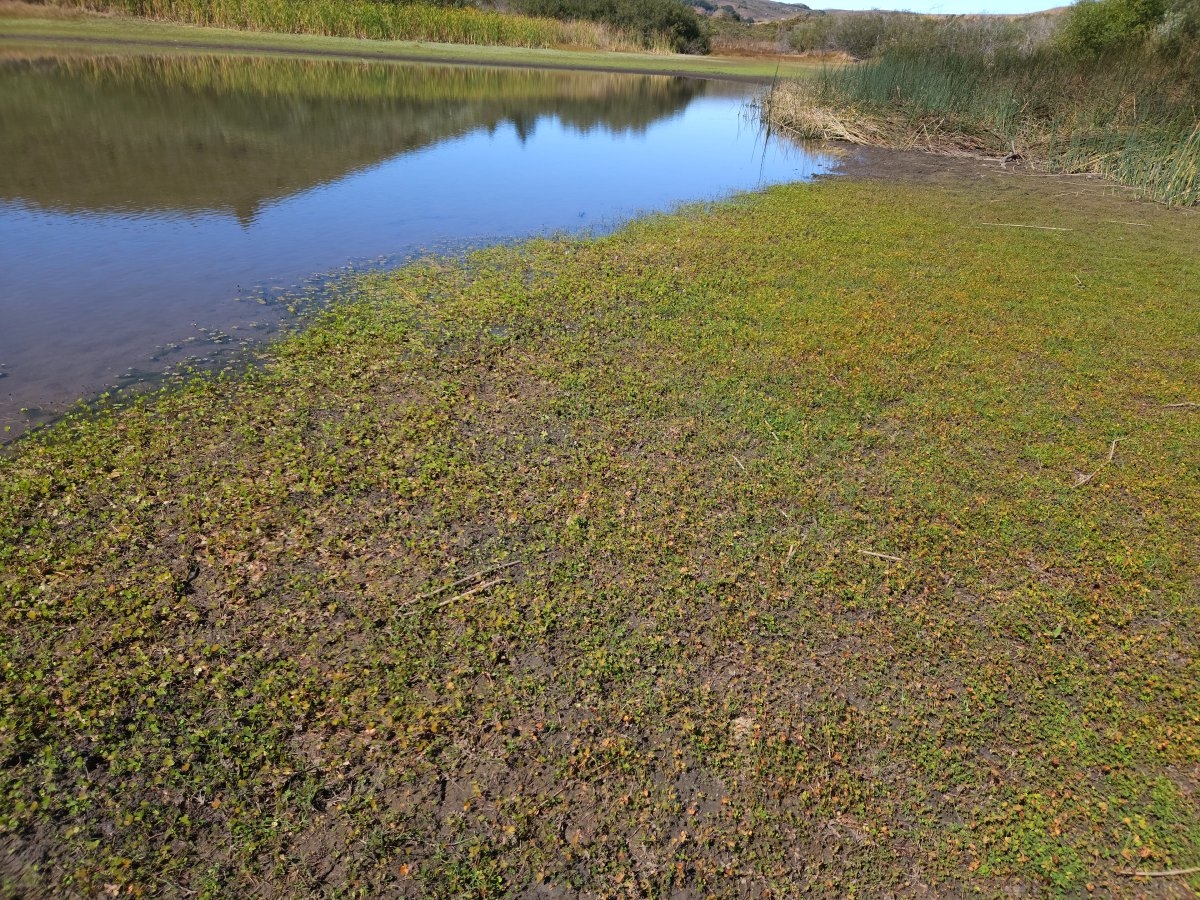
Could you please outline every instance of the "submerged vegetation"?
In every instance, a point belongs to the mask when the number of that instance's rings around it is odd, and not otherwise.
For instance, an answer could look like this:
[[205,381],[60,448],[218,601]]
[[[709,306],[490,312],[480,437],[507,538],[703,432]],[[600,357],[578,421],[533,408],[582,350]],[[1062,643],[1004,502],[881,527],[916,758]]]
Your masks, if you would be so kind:
[[[607,7],[596,0],[590,6],[616,10],[620,15],[578,15],[551,17],[557,8],[545,7],[546,15],[520,15],[469,6],[464,3],[396,2],[389,0],[45,0],[51,6],[120,12],[136,16],[207,26],[264,31],[394,40],[413,40],[475,45],[497,45],[534,48],[558,47],[611,50],[702,51],[708,48],[698,17],[678,0],[607,0]],[[682,28],[683,18],[664,18],[664,12],[679,6],[700,30],[694,38]],[[578,5],[588,6],[587,0],[580,0]]]
[[612,896],[798,896],[1145,893],[1148,872],[1185,871],[1154,885],[1200,888],[1200,594],[1200,329],[1194,307],[1200,273],[1195,216],[1079,190],[1064,204],[1057,180],[973,175],[960,187],[825,181],[639,223],[603,240],[545,240],[375,276],[246,377],[203,379],[154,399],[73,419],[15,444],[0,477],[0,894],[489,897],[554,887]]
[[1039,42],[1024,42],[1015,33],[1000,41],[990,32],[951,28],[894,37],[863,65],[828,71],[821,79],[787,85],[771,97],[768,114],[775,123],[807,137],[829,138],[896,147],[1007,156],[1056,172],[1102,174],[1166,203],[1195,204],[1200,198],[1200,5],[1193,0],[1177,0],[1174,8],[1156,0],[1089,0],[1074,7],[1054,34]]

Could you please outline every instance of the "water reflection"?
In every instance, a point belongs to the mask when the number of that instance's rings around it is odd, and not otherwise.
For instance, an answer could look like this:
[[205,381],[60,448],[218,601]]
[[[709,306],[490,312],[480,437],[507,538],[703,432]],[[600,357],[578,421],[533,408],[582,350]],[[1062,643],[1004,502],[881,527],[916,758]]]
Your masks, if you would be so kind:
[[430,247],[448,248],[551,231],[609,227],[637,213],[814,174],[827,162],[761,135],[744,120],[747,86],[666,77],[251,58],[97,58],[11,59],[0,64],[0,426],[18,431],[28,419],[21,407],[52,411],[130,377],[157,372],[224,341],[252,340],[276,326],[283,311],[253,302],[263,288],[296,285],[319,273],[396,262]]
[[13,61],[0,70],[0,198],[58,211],[231,212],[247,226],[264,204],[327,183],[395,156],[480,129],[493,133],[507,123],[525,143],[546,113],[575,130],[643,133],[652,122],[677,113],[705,91],[706,82],[690,79],[469,68],[360,65],[329,61],[229,58],[175,58],[87,59]]

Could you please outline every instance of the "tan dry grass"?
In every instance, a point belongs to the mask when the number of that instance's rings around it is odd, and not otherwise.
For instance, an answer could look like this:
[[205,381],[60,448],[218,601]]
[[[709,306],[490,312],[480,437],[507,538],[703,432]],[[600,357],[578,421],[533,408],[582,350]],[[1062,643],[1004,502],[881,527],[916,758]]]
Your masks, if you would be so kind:
[[805,84],[787,83],[775,87],[764,103],[764,110],[772,126],[804,140],[840,141],[863,146],[872,146],[903,150],[922,150],[949,156],[994,158],[1002,158],[1013,152],[1012,148],[1005,150],[998,140],[990,141],[985,137],[946,127],[946,120],[928,117],[912,120],[898,115],[887,115],[853,106],[837,108],[817,102]]

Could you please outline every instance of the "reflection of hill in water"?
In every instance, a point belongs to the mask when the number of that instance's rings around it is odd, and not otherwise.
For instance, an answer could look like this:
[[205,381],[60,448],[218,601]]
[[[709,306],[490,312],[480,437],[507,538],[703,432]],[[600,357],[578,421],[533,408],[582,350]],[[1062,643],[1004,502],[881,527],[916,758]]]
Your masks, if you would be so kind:
[[0,197],[61,211],[230,211],[246,223],[265,201],[287,196],[397,155],[475,130],[512,123],[523,138],[543,116],[552,115],[574,129],[644,130],[650,123],[680,111],[705,88],[701,81],[661,77],[245,58],[14,60],[0,67]]

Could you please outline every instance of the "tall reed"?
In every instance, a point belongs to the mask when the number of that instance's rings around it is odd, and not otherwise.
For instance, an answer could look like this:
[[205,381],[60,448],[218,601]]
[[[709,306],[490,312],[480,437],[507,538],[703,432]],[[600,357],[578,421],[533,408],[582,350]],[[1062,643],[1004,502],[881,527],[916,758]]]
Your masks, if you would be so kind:
[[1137,48],[1091,61],[1078,60],[1049,47],[1030,53],[983,55],[948,51],[922,54],[897,49],[860,65],[827,70],[820,79],[787,85],[772,93],[766,113],[775,124],[811,138],[829,138],[908,149],[1018,157],[1049,172],[1102,174],[1169,204],[1191,205],[1200,202],[1200,120],[1194,98],[1200,95],[1200,78],[1186,64],[1172,63]]
[[496,45],[529,48],[579,48],[609,50],[662,50],[656,46],[648,48],[636,37],[596,22],[567,21],[509,14],[466,7],[453,7],[416,3],[390,3],[367,0],[48,0],[50,4],[106,12],[120,12],[130,15],[198,25],[250,30],[390,40],[409,40],[478,45]]

